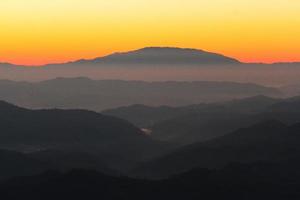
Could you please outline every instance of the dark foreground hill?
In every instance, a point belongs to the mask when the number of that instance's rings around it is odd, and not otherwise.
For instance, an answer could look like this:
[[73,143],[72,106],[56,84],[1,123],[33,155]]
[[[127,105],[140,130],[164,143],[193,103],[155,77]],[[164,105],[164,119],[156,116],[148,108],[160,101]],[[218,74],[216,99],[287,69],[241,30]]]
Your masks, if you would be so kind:
[[1,180],[17,176],[27,176],[41,173],[47,170],[51,169],[52,166],[46,163],[39,160],[34,159],[21,153],[17,152],[4,150],[0,150],[0,180]]
[[54,199],[60,200],[71,199],[109,199],[113,200],[130,199],[134,200],[141,199],[145,200],[156,199],[160,200],[167,199],[192,199],[217,199],[248,200],[255,199],[260,200],[271,199],[275,200],[300,199],[299,185],[300,175],[298,170],[299,164],[295,163],[292,166],[259,162],[247,165],[235,164],[230,165],[221,170],[195,169],[191,171],[166,180],[154,181],[140,180],[121,177],[113,177],[105,175],[92,171],[74,170],[67,173],[60,173],[53,170],[38,176],[17,178],[0,184],[0,189],[1,197],[7,199],[43,199],[47,200]]
[[125,167],[122,165],[130,165],[131,162],[137,162],[152,156],[162,149],[160,144],[147,137],[141,130],[124,120],[113,117],[103,115],[95,112],[80,110],[30,110],[14,106],[5,102],[0,102],[0,120],[1,124],[0,137],[0,147],[25,152],[34,152],[53,149],[55,150],[71,152],[84,152],[98,156],[104,161],[116,167]]
[[70,64],[85,65],[97,65],[100,67],[104,65],[111,65],[116,66],[122,65],[125,67],[135,66],[137,65],[141,67],[146,66],[160,66],[169,65],[174,67],[182,66],[198,66],[211,64],[220,65],[241,64],[238,60],[224,56],[220,54],[213,53],[195,49],[172,48],[170,47],[145,47],[147,48],[140,49],[133,51],[121,53],[117,53],[103,57],[98,58],[91,60],[81,60]]
[[141,175],[149,177],[161,176],[163,177],[187,171],[197,167],[214,169],[215,168],[221,168],[233,162],[249,163],[258,161],[277,162],[284,162],[291,160],[298,159],[300,155],[300,136],[299,132],[300,128],[300,124],[297,124],[289,126],[277,121],[267,121],[259,123],[248,128],[243,128],[221,137],[205,142],[190,145],[182,148],[168,155],[144,164],[144,165],[137,170]]
[[33,152],[25,154],[26,156],[30,158],[41,162],[45,164],[47,164],[48,169],[54,169],[62,171],[66,171],[74,169],[78,169],[95,170],[99,171],[99,172],[111,175],[118,175],[121,173],[117,171],[110,168],[108,163],[105,162],[101,157],[91,153],[83,152],[67,152],[56,150],[43,150],[45,151],[41,151]]
[[96,170],[102,173],[113,175],[119,175],[120,173],[116,171],[109,168],[101,159],[94,155],[86,153],[80,152],[64,152],[55,150],[41,151],[29,153],[22,153],[9,150],[0,150],[0,181],[20,176],[30,176],[39,174],[49,170],[58,170],[63,172],[78,168],[82,169],[91,170]]

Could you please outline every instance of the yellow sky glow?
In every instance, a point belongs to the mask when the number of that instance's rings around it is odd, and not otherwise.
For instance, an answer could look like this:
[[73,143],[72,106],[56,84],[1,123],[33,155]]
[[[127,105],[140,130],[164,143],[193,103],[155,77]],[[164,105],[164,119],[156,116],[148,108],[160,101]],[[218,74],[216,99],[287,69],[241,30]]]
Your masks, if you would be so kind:
[[84,58],[92,58],[102,56],[117,51],[126,51],[149,46],[172,46],[196,48],[221,53],[246,62],[262,62],[293,61],[300,60],[300,1],[295,0],[184,0],[61,0],[0,0],[0,61],[19,64],[34,65],[57,62],[62,62]]

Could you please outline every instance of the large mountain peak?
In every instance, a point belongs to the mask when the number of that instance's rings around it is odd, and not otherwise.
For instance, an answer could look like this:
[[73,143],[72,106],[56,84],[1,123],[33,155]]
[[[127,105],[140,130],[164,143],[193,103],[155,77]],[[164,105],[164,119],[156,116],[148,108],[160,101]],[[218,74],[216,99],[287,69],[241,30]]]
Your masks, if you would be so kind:
[[167,47],[147,47],[132,51],[120,53],[116,53],[103,57],[97,58],[93,60],[88,60],[80,61],[80,63],[91,64],[114,64],[147,65],[193,65],[216,64],[236,64],[240,63],[238,60],[224,56],[220,54],[213,53],[201,50],[185,48]]

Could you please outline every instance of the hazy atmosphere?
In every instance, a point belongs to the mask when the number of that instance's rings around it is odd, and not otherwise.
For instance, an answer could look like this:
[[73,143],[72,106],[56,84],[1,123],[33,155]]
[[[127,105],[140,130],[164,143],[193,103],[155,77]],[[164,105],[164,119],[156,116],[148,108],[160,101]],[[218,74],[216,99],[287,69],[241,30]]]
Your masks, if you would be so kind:
[[0,1],[0,199],[64,200],[69,199],[150,200],[192,200],[196,199],[223,200],[300,200],[300,40],[300,2],[296,0],[244,0],[240,1],[228,0],[162,0],[85,0],[11,0]]

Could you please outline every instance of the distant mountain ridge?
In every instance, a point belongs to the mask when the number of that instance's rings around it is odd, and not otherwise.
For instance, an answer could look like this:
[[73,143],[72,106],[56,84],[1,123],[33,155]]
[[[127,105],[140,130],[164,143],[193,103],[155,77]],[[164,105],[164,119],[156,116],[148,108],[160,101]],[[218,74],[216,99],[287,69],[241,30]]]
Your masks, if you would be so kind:
[[238,60],[224,56],[220,54],[203,51],[203,50],[166,47],[148,47],[136,50],[122,53],[115,53],[110,55],[89,60],[83,60],[72,62],[78,64],[131,64],[136,65],[140,64],[142,65],[146,64],[161,65],[186,65],[191,65],[214,64],[237,64],[241,63]]
[[143,104],[151,106],[167,105],[174,106],[197,104],[203,102],[212,102],[252,96],[257,95],[264,95],[275,96],[280,95],[280,91],[275,88],[263,86],[255,84],[247,83],[196,81],[191,82],[179,81],[150,82],[144,81],[103,80],[93,80],[88,78],[81,77],[77,78],[59,78],[38,82],[23,82],[0,80],[0,99],[23,107],[32,108],[64,108],[68,109],[77,108],[99,111],[122,106],[128,106],[134,104]]
[[[169,47],[151,46],[134,50],[121,52],[116,52],[105,56],[101,56],[91,59],[80,59],[73,61],[58,63],[50,63],[41,66],[65,65],[72,64],[136,64],[183,64],[191,65],[214,64],[267,64],[265,63],[244,63],[235,58],[230,57],[223,55],[219,53],[211,52],[199,49],[191,48]],[[266,65],[288,65],[299,64],[300,61],[296,61],[294,62],[277,62]],[[23,66],[10,63],[5,62],[1,63],[0,61],[0,65],[13,66]]]
[[152,137],[158,140],[173,142],[180,144],[189,144],[198,141],[205,141],[213,138],[218,137],[235,130],[239,128],[247,127],[264,120],[275,119],[288,124],[291,124],[299,122],[300,116],[300,104],[299,97],[284,99],[272,98],[260,95],[248,98],[234,100],[225,102],[213,103],[205,103],[179,107],[169,107],[165,106],[159,107],[152,107],[141,105],[136,105],[108,110],[104,111],[105,114],[111,115],[125,119],[142,128],[146,128],[150,132]]
[[155,81],[196,81],[200,80],[207,81],[230,81],[244,83],[254,83],[271,86],[278,86],[289,85],[297,83],[300,75],[300,63],[282,63],[274,64],[252,63],[243,63],[234,58],[211,52],[194,49],[188,49],[172,47],[146,47],[146,48],[120,53],[115,53],[105,56],[92,59],[84,59],[62,63],[53,63],[37,67],[37,66],[32,67],[6,64],[0,64],[0,79],[35,81],[41,81],[51,79],[58,77],[76,77],[83,76],[95,79],[132,80]]
[[102,113],[109,115],[114,116],[125,119],[129,121],[139,127],[144,128],[148,128],[154,125],[154,124],[181,116],[185,116],[194,113],[207,113],[212,112],[212,113],[229,111],[237,113],[248,113],[248,114],[261,112],[266,111],[267,107],[281,101],[281,99],[273,98],[266,96],[260,95],[255,96],[241,99],[236,99],[224,102],[214,103],[203,103],[185,106],[176,107],[166,106],[162,106],[156,107],[138,104],[105,110]]

